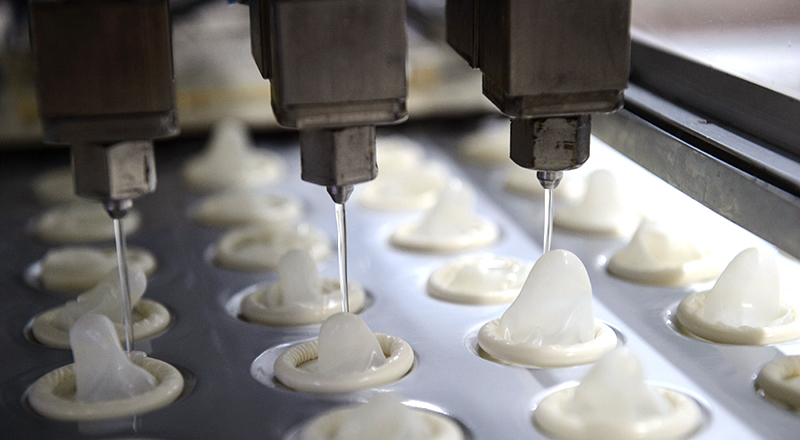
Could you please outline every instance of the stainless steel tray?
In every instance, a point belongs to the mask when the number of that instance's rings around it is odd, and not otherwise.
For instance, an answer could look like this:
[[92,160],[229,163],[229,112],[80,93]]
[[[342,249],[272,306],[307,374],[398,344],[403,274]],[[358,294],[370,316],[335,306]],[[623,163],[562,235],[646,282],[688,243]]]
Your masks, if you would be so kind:
[[[486,322],[500,316],[507,306],[473,306],[448,303],[429,297],[424,289],[429,273],[454,256],[412,253],[391,248],[387,238],[395,227],[420,213],[383,213],[360,207],[356,193],[348,206],[350,278],[362,284],[373,299],[361,316],[374,331],[400,336],[414,348],[417,362],[413,370],[398,382],[374,390],[330,395],[314,395],[290,391],[279,384],[263,385],[251,376],[252,362],[265,351],[267,357],[289,344],[316,337],[319,325],[290,328],[270,327],[244,322],[229,314],[231,297],[255,284],[276,280],[275,273],[240,273],[213,267],[206,255],[223,230],[200,226],[188,219],[189,208],[203,196],[191,192],[182,184],[179,173],[183,161],[202,147],[202,140],[174,142],[157,147],[158,192],[135,203],[144,216],[141,230],[130,236],[129,242],[153,251],[161,267],[150,280],[146,296],[165,304],[174,315],[174,323],[166,333],[136,344],[136,348],[182,369],[189,387],[180,400],[165,408],[136,417],[102,422],[71,423],[48,420],[33,414],[24,403],[25,390],[40,376],[72,361],[70,351],[39,346],[25,338],[24,327],[36,313],[64,302],[64,298],[29,286],[22,277],[27,267],[43,256],[48,247],[26,233],[26,224],[47,209],[33,200],[30,184],[34,176],[58,163],[67,164],[64,151],[4,153],[0,168],[4,190],[0,195],[0,329],[0,430],[5,438],[87,438],[91,437],[181,439],[282,439],[292,436],[302,424],[325,410],[364,400],[378,391],[397,390],[408,403],[448,414],[462,424],[469,437],[476,439],[546,438],[531,423],[532,410],[540,399],[556,388],[578,380],[591,368],[529,369],[493,363],[476,355],[476,332]],[[642,286],[610,277],[602,262],[625,242],[564,233],[556,230],[552,246],[575,252],[587,266],[595,296],[595,316],[615,327],[642,360],[650,382],[684,391],[699,401],[707,413],[706,423],[695,439],[796,439],[800,430],[800,416],[763,400],[756,392],[752,379],[764,363],[800,348],[797,343],[766,347],[723,346],[690,339],[675,332],[668,324],[670,311],[691,290]],[[423,144],[430,159],[444,162],[453,174],[473,184],[478,190],[478,211],[500,223],[503,238],[495,245],[472,254],[487,252],[534,260],[541,254],[540,233],[542,210],[539,203],[503,192],[500,170],[486,170],[457,162],[455,148],[458,137],[473,128],[474,124],[439,122],[396,127],[392,130]],[[287,175],[271,190],[298,195],[305,203],[306,219],[326,231],[333,242],[335,235],[334,206],[323,188],[299,181],[299,156],[293,136],[275,135],[261,140],[260,146],[279,152],[289,165]],[[321,264],[321,274],[336,277],[335,257]]]

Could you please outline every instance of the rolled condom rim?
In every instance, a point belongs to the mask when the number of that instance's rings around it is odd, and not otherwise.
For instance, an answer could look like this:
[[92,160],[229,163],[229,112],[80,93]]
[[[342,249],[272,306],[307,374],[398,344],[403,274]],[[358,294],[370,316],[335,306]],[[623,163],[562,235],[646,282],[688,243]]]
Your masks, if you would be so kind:
[[663,387],[649,385],[657,392],[663,395],[672,407],[672,411],[663,418],[656,418],[628,426],[627,429],[604,423],[585,423],[578,417],[565,413],[563,407],[573,398],[577,385],[553,392],[540,401],[533,413],[534,424],[539,431],[557,440],[632,440],[646,438],[650,440],[677,440],[686,438],[700,428],[704,422],[704,416],[700,406],[695,399],[682,392]]
[[[134,362],[153,375],[158,382],[155,388],[144,393],[130,398],[96,402],[79,402],[74,400],[75,364],[70,364],[56,369],[39,378],[27,391],[27,401],[35,412],[47,418],[65,421],[87,421],[123,417],[148,412],[165,406],[175,401],[184,389],[184,380],[182,374],[173,366],[163,361],[146,357]],[[72,397],[60,395],[62,391],[59,387],[73,387]]]
[[617,346],[619,342],[616,333],[610,326],[595,318],[594,321],[595,325],[594,338],[590,341],[569,346],[555,345],[536,346],[523,343],[518,343],[504,339],[499,333],[499,325],[500,319],[493,320],[482,326],[478,334],[478,341],[481,349],[496,359],[526,367],[555,368],[583,365],[596,362],[605,354]]
[[362,390],[395,382],[405,376],[412,368],[414,361],[414,351],[407,342],[398,337],[383,334],[375,333],[387,362],[383,365],[359,375],[337,376],[326,376],[303,370],[299,367],[305,363],[318,358],[318,339],[301,343],[289,348],[278,356],[274,364],[274,372],[277,379],[285,386],[296,391],[312,393],[335,393]]
[[800,312],[794,304],[785,301],[781,301],[782,316],[792,313],[792,321],[783,324],[760,327],[743,326],[735,327],[720,322],[714,323],[708,321],[701,317],[700,313],[705,301],[705,296],[708,291],[692,293],[683,299],[678,306],[676,314],[678,329],[692,337],[712,342],[735,345],[768,345],[792,341],[800,338]]
[[[332,440],[350,412],[357,408],[357,406],[350,407],[332,410],[322,414],[311,420],[301,431],[300,440]],[[416,412],[433,431],[433,435],[429,438],[424,440],[460,440],[464,439],[464,434],[461,428],[451,418],[446,415],[432,411],[413,407],[406,405],[409,410]]]
[[[153,300],[142,298],[132,309],[140,314],[142,318],[133,321],[133,340],[143,340],[157,335],[166,330],[171,321],[171,314],[165,306]],[[68,330],[65,331],[54,326],[53,321],[63,305],[45,311],[35,316],[32,323],[31,330],[36,341],[48,347],[65,349],[70,347]],[[124,332],[115,325],[119,339],[124,341]]]
[[[335,308],[325,308],[314,310],[295,304],[270,307],[263,302],[264,297],[270,294],[270,289],[277,287],[279,283],[272,283],[258,289],[245,297],[240,305],[240,314],[250,322],[264,325],[285,326],[294,326],[318,324],[330,316],[341,311],[341,302]],[[350,308],[352,313],[359,313],[364,307],[366,295],[362,287],[358,284],[350,282],[349,287]],[[339,293],[339,285],[338,280],[326,279],[322,278],[323,290],[328,290],[335,287],[335,293]]]

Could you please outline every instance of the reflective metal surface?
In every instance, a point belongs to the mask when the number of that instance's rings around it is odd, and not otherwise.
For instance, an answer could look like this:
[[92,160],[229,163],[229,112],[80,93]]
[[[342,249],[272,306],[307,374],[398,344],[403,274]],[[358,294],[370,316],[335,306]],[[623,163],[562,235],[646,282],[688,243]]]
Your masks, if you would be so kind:
[[53,143],[91,143],[163,138],[177,134],[178,130],[175,114],[175,96],[171,39],[171,25],[167,0],[121,1],[42,1],[30,1],[30,25],[31,47],[34,61],[39,111],[42,120],[45,141]]
[[[512,160],[520,166],[541,171],[567,171],[581,166],[589,156],[590,113],[617,111],[623,104],[623,92],[628,83],[631,44],[630,29],[631,1],[627,0],[574,1],[569,4],[535,0],[447,0],[445,12],[447,20],[447,42],[473,67],[481,70],[483,81],[483,94],[503,113],[512,119],[510,146]],[[540,180],[543,186],[552,186],[552,181]]]
[[[637,163],[709,208],[796,257],[800,257],[800,166],[795,160],[767,149],[640,89],[632,87],[629,96],[631,111],[626,110],[612,115],[600,115],[594,119],[596,135]],[[671,126],[685,127],[673,133]]]
[[[357,203],[358,187],[348,208],[351,281],[361,283],[373,299],[361,316],[373,330],[404,338],[416,352],[416,367],[397,383],[373,390],[333,395],[312,395],[290,391],[278,383],[265,387],[250,375],[253,361],[263,354],[268,357],[294,343],[315,337],[320,326],[266,327],[233,318],[226,309],[234,295],[254,284],[276,280],[275,273],[240,273],[213,267],[207,255],[223,231],[198,225],[189,219],[189,208],[202,197],[189,191],[179,179],[180,164],[201,147],[198,141],[173,141],[168,149],[156,147],[160,171],[159,190],[136,203],[143,216],[142,230],[130,236],[130,243],[147,248],[158,257],[160,267],[148,284],[147,297],[165,304],[175,316],[167,333],[136,344],[136,348],[182,369],[190,385],[186,395],[168,407],[131,419],[91,423],[66,423],[47,420],[32,414],[24,403],[24,392],[38,377],[71,361],[70,351],[45,348],[25,339],[25,326],[36,313],[64,302],[64,298],[29,286],[22,277],[26,268],[44,255],[48,246],[33,239],[25,225],[47,208],[32,201],[30,186],[33,176],[56,164],[67,165],[64,151],[6,153],[0,164],[3,186],[17,190],[0,192],[0,300],[4,306],[0,308],[0,431],[10,438],[44,438],[267,439],[285,439],[304,423],[325,410],[357,402],[384,390],[396,390],[412,405],[440,411],[457,419],[474,439],[545,439],[531,424],[531,411],[546,394],[582,378],[589,366],[549,370],[514,367],[486,360],[477,354],[476,335],[481,325],[500,316],[507,306],[476,306],[448,303],[430,297],[425,290],[428,275],[454,257],[394,250],[387,239],[396,226],[417,217],[420,213],[385,213],[366,209]],[[800,426],[798,415],[764,401],[755,391],[753,378],[763,364],[788,352],[800,352],[798,342],[766,347],[723,346],[690,339],[675,332],[667,323],[677,302],[693,289],[648,287],[613,278],[605,272],[604,261],[624,244],[622,240],[591,238],[555,230],[552,247],[574,251],[587,267],[595,294],[595,316],[619,330],[627,345],[642,359],[649,382],[687,392],[707,410],[707,424],[694,439],[796,439]],[[423,144],[430,159],[443,162],[453,174],[473,184],[478,191],[478,213],[500,223],[502,240],[483,251],[530,260],[541,255],[541,203],[502,191],[503,169],[488,170],[455,162],[458,136],[473,127],[464,121],[454,124],[409,125],[395,130]],[[286,177],[269,190],[298,195],[305,201],[306,220],[324,229],[333,243],[336,231],[333,204],[323,187],[301,182],[297,140],[289,136],[262,140],[261,146],[277,151],[290,164]],[[323,276],[336,277],[336,261],[332,258],[319,266]]]
[[72,147],[72,166],[76,195],[87,198],[101,201],[133,199],[155,191],[156,181],[155,160],[154,156],[153,145],[152,141],[128,141],[106,146],[102,145],[77,145]]
[[377,171],[375,163],[375,126],[400,122],[407,118],[406,101],[408,92],[407,69],[408,48],[405,28],[406,8],[403,0],[388,0],[380,2],[369,0],[319,1],[251,0],[250,19],[252,53],[264,78],[270,80],[272,107],[277,121],[283,126],[300,129],[302,180],[338,189],[330,193],[334,201],[342,204],[341,188],[374,179]]

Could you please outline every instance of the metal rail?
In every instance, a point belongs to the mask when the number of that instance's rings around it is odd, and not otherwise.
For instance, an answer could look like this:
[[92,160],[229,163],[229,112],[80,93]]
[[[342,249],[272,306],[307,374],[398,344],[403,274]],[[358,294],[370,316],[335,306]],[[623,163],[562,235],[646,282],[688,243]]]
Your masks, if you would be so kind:
[[777,153],[708,121],[680,107],[632,85],[626,94],[626,108],[614,114],[595,116],[593,127],[593,134],[637,163],[678,189],[714,211],[794,256],[800,258],[800,164],[791,158]]

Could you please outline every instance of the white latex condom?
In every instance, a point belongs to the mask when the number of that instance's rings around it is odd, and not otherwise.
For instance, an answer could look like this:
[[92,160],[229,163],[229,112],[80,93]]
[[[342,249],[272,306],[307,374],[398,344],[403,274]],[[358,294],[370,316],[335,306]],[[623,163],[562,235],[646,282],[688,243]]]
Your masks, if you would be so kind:
[[275,361],[274,370],[279,381],[293,389],[306,392],[343,392],[369,388],[393,382],[404,376],[412,367],[414,360],[413,350],[405,341],[396,337],[373,333],[359,316],[348,313],[337,313],[326,319],[321,325],[319,339],[297,345],[282,353]]
[[533,265],[513,258],[490,255],[485,255],[477,257],[468,257],[449,262],[432,273],[427,284],[428,293],[432,296],[447,301],[468,304],[499,304],[512,302],[518,295]]
[[[246,297],[241,304],[241,314],[249,321],[269,325],[307,325],[321,322],[330,316],[342,310],[342,297],[338,279],[320,278],[315,262],[306,250],[292,249],[282,256],[278,265],[278,282],[257,290]],[[350,311],[356,313],[363,308],[365,297],[363,289],[356,283],[349,282],[349,291]]]
[[[34,232],[37,238],[43,241],[58,243],[85,243],[113,239],[114,235],[113,222],[106,210],[99,203],[79,202],[56,206],[47,211],[37,220],[34,226]],[[131,210],[122,220],[126,236],[134,232],[139,228],[141,221],[140,214],[135,210]]]
[[439,165],[425,162],[422,147],[405,137],[380,137],[376,143],[376,158],[379,171],[376,179],[363,185],[359,198],[359,202],[368,208],[382,210],[408,210],[427,209],[434,205],[439,193],[446,182],[448,173],[445,168]]
[[409,223],[401,226],[391,235],[390,242],[397,247],[411,250],[444,253],[462,252],[487,246],[498,240],[500,234],[498,226],[491,221],[477,217],[474,211],[476,197],[473,189],[459,179],[453,179],[440,193],[438,201],[423,217],[420,221]]
[[252,190],[240,189],[233,189],[206,197],[192,213],[192,217],[201,224],[214,227],[225,228],[237,227],[252,224],[275,224],[290,225],[296,223],[302,215],[302,204],[296,199],[292,197],[270,194],[261,194]]
[[281,259],[278,268],[279,284],[284,302],[297,303],[314,303],[321,302],[321,293],[322,285],[316,265],[314,261],[306,251],[299,249],[289,250]]
[[375,335],[363,320],[355,315],[347,313],[337,313],[322,323],[319,336],[318,361],[315,368],[320,374],[329,376],[352,375],[358,375],[370,370],[375,370],[388,362]]
[[[34,318],[31,328],[34,337],[44,345],[60,348],[69,348],[69,330],[76,321],[86,314],[97,314],[106,316],[114,322],[119,335],[124,335],[123,322],[123,306],[118,269],[116,267],[110,271],[91,289],[78,296],[76,300],[69,301],[62,306],[45,311]],[[166,329],[170,320],[170,314],[164,306],[156,302],[142,299],[148,282],[144,273],[138,266],[129,266],[129,278],[133,323],[134,339],[140,339],[150,337]]]
[[48,204],[69,203],[85,201],[75,194],[72,172],[71,167],[60,167],[45,172],[36,177],[33,183],[33,190],[36,197],[41,203]]
[[561,228],[577,232],[597,235],[616,236],[624,236],[633,232],[636,228],[640,219],[639,213],[629,207],[621,194],[617,180],[609,170],[596,170],[589,176],[586,190],[580,203],[574,206],[565,206],[555,211],[554,225]]
[[789,407],[796,411],[800,409],[800,356],[795,355],[778,358],[768,363],[762,368],[757,377],[755,382],[757,387],[762,391],[766,397],[781,404]]
[[206,148],[200,155],[189,160],[183,170],[183,176],[187,183],[195,189],[203,191],[217,190],[227,188],[252,188],[275,181],[281,176],[283,168],[282,160],[274,153],[264,150],[257,150],[253,148],[247,126],[243,121],[234,119],[224,119],[216,124]]
[[[98,283],[108,272],[117,267],[116,252],[114,248],[101,248],[86,246],[70,246],[50,249],[41,260],[39,278],[42,285],[47,290],[63,292],[78,292],[90,289]],[[155,257],[147,250],[139,248],[128,247],[128,259],[129,265],[139,267],[148,277],[156,270],[157,264]]]
[[282,256],[287,252],[293,249],[305,249],[315,261],[319,262],[328,256],[331,252],[328,240],[323,231],[308,224],[302,223],[289,226],[278,224],[261,224],[248,226],[231,230],[224,234],[217,243],[214,258],[217,265],[224,268],[240,271],[263,271],[276,269]]
[[[120,286],[119,271],[115,268],[111,270],[91,289],[78,296],[76,300],[67,302],[60,310],[53,323],[60,328],[69,329],[81,317],[87,314],[97,314],[106,316],[114,323],[121,324],[123,320],[123,304]],[[136,305],[142,297],[146,289],[147,282],[145,274],[140,268],[133,266],[129,268],[129,281],[131,305]]]
[[397,393],[390,392],[376,395],[367,402],[356,407],[331,411],[318,417],[304,428],[300,436],[301,440],[456,440],[463,439],[463,433],[456,423],[440,414],[408,407],[403,405]]
[[591,369],[578,386],[555,392],[543,399],[534,412],[534,421],[538,429],[553,438],[567,440],[632,440],[645,438],[649,440],[681,440],[698,429],[703,422],[703,416],[699,406],[692,398],[678,392],[649,385],[644,380],[644,374],[640,361],[626,348],[619,348],[607,354]]
[[652,220],[646,219],[640,225],[629,244],[610,258],[607,268],[610,273],[619,277],[644,284],[668,286],[683,286],[712,279],[718,276],[723,268],[718,258],[714,256],[709,248],[703,245],[697,238],[689,236],[676,228],[672,228]]
[[695,336],[715,342],[732,344],[757,345],[785,342],[800,338],[800,315],[793,305],[781,302],[780,292],[780,277],[777,263],[773,255],[757,248],[750,248],[737,255],[720,276],[713,288],[709,291],[694,293],[685,298],[680,304],[677,311],[677,319],[682,329]]
[[154,376],[139,366],[132,363],[122,349],[113,324],[106,316],[89,313],[77,320],[70,330],[70,343],[75,363],[76,391],[76,400],[86,402],[96,402],[130,398],[155,388],[157,382]]
[[543,255],[534,265],[517,298],[499,320],[491,321],[480,330],[478,337],[480,347],[487,353],[498,359],[517,364],[544,367],[556,367],[592,363],[617,345],[616,335],[609,327],[594,318],[593,313],[591,284],[585,268],[576,255],[564,250],[553,250]]
[[147,358],[142,352],[134,352],[129,356],[122,351],[113,322],[103,315],[88,314],[79,319],[71,328],[69,335],[75,362],[50,372],[36,381],[28,391],[28,402],[37,413],[49,418],[72,421],[108,419],[143,413],[162,407],[174,401],[183,390],[184,382],[181,373],[169,364],[155,359]]

